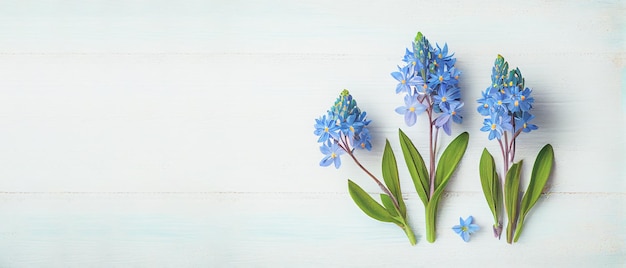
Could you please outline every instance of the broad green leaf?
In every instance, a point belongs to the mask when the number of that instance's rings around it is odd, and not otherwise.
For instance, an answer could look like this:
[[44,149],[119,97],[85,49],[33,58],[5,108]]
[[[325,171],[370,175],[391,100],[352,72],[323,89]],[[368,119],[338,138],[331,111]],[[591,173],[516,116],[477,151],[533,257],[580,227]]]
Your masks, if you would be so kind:
[[446,148],[441,156],[438,161],[435,177],[435,187],[436,191],[443,190],[448,182],[448,181],[459,163],[466,150],[468,143],[469,135],[466,131],[455,138]]
[[391,214],[382,206],[377,202],[366,192],[359,186],[355,183],[350,180],[348,180],[349,191],[350,195],[359,208],[366,214],[371,217],[377,220],[385,222],[393,222],[393,218]]
[[487,202],[494,218],[494,222],[498,223],[499,210],[500,204],[498,199],[500,191],[499,180],[497,174],[494,160],[492,156],[485,147],[483,151],[480,161],[479,170],[482,189]]
[[412,142],[406,134],[401,130],[399,130],[399,134],[401,147],[403,152],[404,158],[416,190],[425,207],[427,206],[429,198],[429,176],[423,159]]
[[402,197],[396,159],[388,140],[386,140],[386,144],[384,150],[382,161],[382,172],[384,181],[387,187],[393,195],[397,201],[399,206],[399,210],[401,213],[402,217],[406,217],[406,206],[402,198]]
[[550,174],[552,168],[554,156],[552,145],[546,144],[539,153],[534,164],[528,188],[522,200],[521,209],[521,213],[525,215],[532,208],[539,198],[546,184]]
[[519,239],[524,220],[527,214],[530,210],[537,202],[546,184],[552,169],[554,157],[553,147],[548,143],[542,148],[537,157],[533,167],[529,184],[527,190],[524,195],[521,202],[521,212],[517,230],[515,236],[515,242]]
[[507,242],[511,244],[513,237],[513,232],[516,228],[519,212],[519,196],[520,176],[522,161],[521,161],[512,165],[506,175],[504,190],[504,194],[505,206],[507,214],[508,219],[507,230]]

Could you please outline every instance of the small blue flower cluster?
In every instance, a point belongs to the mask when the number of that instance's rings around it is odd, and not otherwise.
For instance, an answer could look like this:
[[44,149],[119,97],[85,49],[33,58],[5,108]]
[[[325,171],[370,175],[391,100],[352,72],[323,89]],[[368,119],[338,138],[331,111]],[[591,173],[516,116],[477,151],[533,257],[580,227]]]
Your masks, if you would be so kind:
[[482,93],[482,97],[476,101],[479,103],[477,110],[481,115],[488,117],[484,121],[481,131],[489,132],[489,140],[496,139],[501,140],[502,135],[507,131],[513,133],[513,139],[522,132],[529,132],[538,128],[536,125],[528,123],[535,117],[528,112],[531,110],[534,99],[531,95],[532,90],[524,87],[524,80],[518,67],[509,71],[508,64],[501,55],[498,55],[492,70],[492,84]]
[[447,135],[451,135],[450,122],[462,123],[462,117],[459,112],[464,103],[460,100],[461,95],[458,83],[461,72],[454,67],[456,61],[453,54],[448,55],[448,48],[446,43],[441,49],[438,44],[434,49],[428,40],[419,32],[411,50],[407,49],[403,61],[407,64],[402,67],[398,66],[398,71],[390,74],[399,82],[396,88],[396,94],[404,93],[405,106],[398,107],[395,112],[404,115],[407,126],[413,126],[416,122],[418,115],[425,111],[432,117],[432,111],[440,114],[432,123],[438,128],[443,128]]
[[337,169],[341,164],[340,156],[344,153],[352,154],[354,148],[358,148],[371,150],[371,138],[370,133],[367,127],[371,121],[366,119],[366,112],[362,111],[358,108],[357,103],[349,93],[349,91],[344,89],[334,104],[327,112],[327,114],[322,116],[316,120],[314,134],[319,136],[318,142],[322,143],[320,150],[325,156],[320,163],[321,166],[327,166],[334,164]]

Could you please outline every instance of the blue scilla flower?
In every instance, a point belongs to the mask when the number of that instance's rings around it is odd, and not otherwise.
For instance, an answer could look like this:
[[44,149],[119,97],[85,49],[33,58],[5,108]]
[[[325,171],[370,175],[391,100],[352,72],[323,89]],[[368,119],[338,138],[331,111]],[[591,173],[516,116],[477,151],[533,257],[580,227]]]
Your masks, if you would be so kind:
[[408,95],[404,96],[405,106],[398,107],[395,111],[399,114],[404,115],[405,121],[408,126],[413,126],[416,122],[417,116],[426,110],[427,108],[426,106],[418,101],[418,95],[417,94],[413,95]]
[[428,86],[432,88],[434,88],[439,85],[446,85],[451,84],[451,76],[447,69],[448,68],[437,68],[439,69],[435,73],[431,73],[429,78],[428,81]]
[[354,141],[354,139],[358,137],[358,133],[361,132],[361,131],[364,126],[363,122],[357,120],[357,114],[351,114],[353,115],[349,115],[347,119],[341,123],[341,131],[344,135],[348,137],[350,141]]
[[402,61],[407,63],[410,72],[413,73],[417,70],[419,70],[423,68],[423,66],[418,57],[418,53],[415,49],[415,44],[414,42],[412,47],[413,49],[412,51],[407,48],[404,57]]
[[366,128],[365,128],[359,133],[359,137],[358,140],[356,142],[356,148],[366,149],[370,152],[372,147],[371,142],[371,138],[369,130]]
[[470,234],[474,233],[480,229],[478,225],[474,224],[473,223],[473,218],[474,217],[470,216],[465,220],[463,220],[463,217],[459,218],[459,225],[456,225],[452,228],[455,232],[456,233],[460,235],[462,239],[466,242],[469,242],[470,238]]
[[441,109],[450,107],[450,104],[453,103],[459,102],[460,98],[461,98],[461,94],[459,89],[455,87],[448,88],[446,87],[440,87],[438,91],[438,94],[433,97],[435,105],[438,105]]
[[410,66],[408,65],[404,67],[398,67],[399,71],[397,72],[392,72],[391,75],[399,82],[396,88],[396,93],[404,92],[405,93],[412,94],[412,86],[421,87],[424,83],[421,77],[417,76],[413,76],[413,71],[409,68]]
[[439,47],[438,43],[436,46],[436,49],[434,50],[435,58],[440,61],[443,62],[450,62],[455,60],[453,57],[454,54],[448,55],[448,48],[447,43],[444,43],[444,45],[443,49]]
[[319,136],[318,142],[325,142],[330,139],[328,138],[339,139],[339,132],[340,126],[336,124],[336,121],[332,119],[332,116],[326,117],[328,116],[324,115],[316,120],[315,129],[314,134]]
[[477,110],[481,115],[486,116],[490,115],[492,111],[492,105],[491,97],[489,94],[489,92],[491,88],[487,88],[483,93],[482,91],[482,98],[481,98],[476,101],[480,104],[477,108]]
[[341,161],[340,156],[344,153],[343,149],[339,146],[337,142],[331,142],[329,141],[325,143],[320,147],[320,151],[326,156],[320,161],[320,166],[328,166],[334,163],[335,168],[339,168],[341,164]]
[[511,130],[512,126],[510,122],[510,116],[504,116],[499,113],[494,113],[488,118],[484,119],[483,126],[480,130],[484,132],[489,132],[489,137],[488,135],[489,140],[497,139],[501,139],[503,133],[507,130]]
[[451,134],[451,129],[450,125],[452,120],[456,123],[461,124],[463,119],[459,110],[465,105],[461,102],[456,101],[449,104],[449,108],[446,106],[442,107],[442,113],[435,121],[435,126],[443,128],[445,133],[450,136]]
[[516,131],[519,131],[520,129],[524,132],[530,132],[530,131],[538,129],[539,128],[535,125],[528,122],[536,117],[528,112],[523,112],[521,116],[519,117],[515,117],[515,123]]

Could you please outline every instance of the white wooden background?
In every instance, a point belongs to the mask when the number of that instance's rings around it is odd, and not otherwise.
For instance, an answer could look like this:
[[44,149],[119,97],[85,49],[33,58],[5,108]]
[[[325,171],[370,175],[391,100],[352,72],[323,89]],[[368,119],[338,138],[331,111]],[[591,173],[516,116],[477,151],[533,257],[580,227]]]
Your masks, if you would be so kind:
[[[530,267],[623,267],[626,262],[625,116],[624,91],[626,84],[626,4],[622,1],[481,1],[381,1],[375,4],[357,0],[157,1],[0,1],[0,267],[380,267],[495,266]],[[436,244],[426,243],[423,210],[404,165],[400,163],[401,179],[418,244],[412,248],[399,228],[369,219],[353,204],[347,192],[346,178],[351,178],[375,195],[380,190],[346,158],[341,169],[318,167],[321,158],[313,131],[314,119],[326,111],[342,88],[348,88],[370,117],[374,146],[372,152],[358,152],[365,165],[378,175],[384,140],[388,137],[398,157],[397,128],[406,130],[421,150],[426,150],[423,125],[408,129],[393,109],[402,104],[391,75],[418,30],[434,42],[447,42],[463,72],[461,85],[466,108],[464,125],[454,125],[453,134],[470,131],[469,147],[440,206]],[[485,146],[494,151],[498,148],[479,131],[483,120],[474,110],[475,100],[489,83],[491,67],[497,54],[502,54],[512,66],[519,66],[534,94],[537,132],[520,137],[518,159],[526,159],[526,177],[537,152],[546,142],[554,145],[556,161],[549,194],[541,198],[529,217],[519,243],[512,246],[492,238],[490,212],[483,199],[478,176],[478,157]],[[466,244],[449,228],[470,214],[483,229]]]

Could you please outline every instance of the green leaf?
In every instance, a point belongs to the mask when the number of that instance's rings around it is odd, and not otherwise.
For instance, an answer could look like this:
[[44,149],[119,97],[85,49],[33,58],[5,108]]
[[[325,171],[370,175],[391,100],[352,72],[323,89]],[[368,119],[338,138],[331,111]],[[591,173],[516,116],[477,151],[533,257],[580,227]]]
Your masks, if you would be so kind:
[[436,170],[435,179],[435,185],[436,193],[440,188],[442,192],[460,161],[466,150],[468,143],[469,135],[466,131],[455,138],[447,147],[444,151],[438,162]]
[[488,204],[494,218],[494,223],[498,223],[499,216],[499,212],[501,205],[501,193],[500,184],[496,169],[494,160],[492,156],[485,147],[481,156],[479,168],[481,184],[483,192]]
[[355,183],[348,179],[349,193],[350,195],[359,208],[366,214],[371,217],[377,220],[385,222],[393,222],[393,218],[391,214],[382,206],[377,202],[366,192],[359,186]]
[[401,213],[402,217],[406,217],[406,206],[403,200],[401,191],[399,178],[396,159],[392,149],[388,140],[386,140],[386,144],[384,150],[382,161],[382,172],[384,181],[387,187],[393,195],[397,201],[399,206],[399,210]]
[[392,199],[386,194],[380,194],[381,200],[385,209],[387,210],[392,217],[396,217],[399,216],[398,210],[397,209],[394,204]]
[[527,214],[530,210],[537,202],[546,184],[552,169],[554,157],[553,147],[548,143],[539,152],[534,164],[529,184],[527,190],[522,199],[521,203],[519,225],[516,231],[515,238],[516,242],[519,238],[524,220]]
[[429,175],[422,157],[419,153],[414,145],[407,135],[401,130],[399,130],[400,143],[403,153],[405,161],[414,184],[416,190],[425,207],[427,206],[429,198],[428,194],[429,192]]
[[513,237],[513,232],[516,228],[519,212],[519,196],[520,176],[522,161],[521,161],[512,165],[506,175],[505,183],[504,188],[504,196],[505,206],[507,214],[508,219],[507,230],[507,242],[511,244]]

